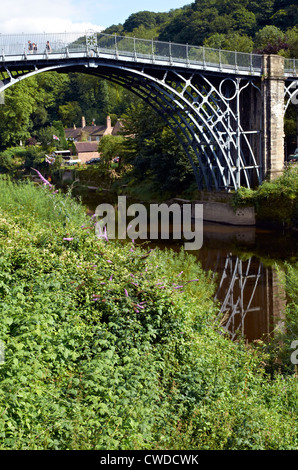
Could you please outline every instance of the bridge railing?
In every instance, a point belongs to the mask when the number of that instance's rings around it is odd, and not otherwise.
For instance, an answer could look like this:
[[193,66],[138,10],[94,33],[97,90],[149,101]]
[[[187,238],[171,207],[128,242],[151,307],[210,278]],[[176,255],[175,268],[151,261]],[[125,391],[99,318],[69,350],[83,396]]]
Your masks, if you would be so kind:
[[[76,33],[42,33],[40,34],[30,34],[8,35],[0,35],[0,54],[7,56],[12,56],[33,53],[33,50],[30,51],[29,46],[29,41],[37,46],[36,54],[44,54],[46,51],[46,44],[48,40],[51,47],[52,53],[63,53],[69,44],[74,44],[82,34]],[[84,45],[84,49],[86,49],[86,39]]]
[[286,58],[285,60],[284,69],[285,73],[290,73],[297,74],[298,72],[298,59],[293,59],[295,58],[290,59]]
[[169,63],[174,62],[186,66],[198,64],[218,68],[227,68],[237,70],[246,70],[261,71],[262,67],[262,55],[208,48],[200,46],[142,39],[126,36],[109,35],[104,33],[88,32],[85,33],[54,33],[7,35],[0,35],[0,53],[3,57],[10,56],[31,54],[35,52],[29,50],[28,41],[37,45],[37,54],[46,54],[46,44],[48,40],[51,47],[51,54],[80,53],[88,53],[92,50],[94,53],[107,54],[113,54],[117,57],[125,56],[137,59],[147,59],[151,61],[160,61]]

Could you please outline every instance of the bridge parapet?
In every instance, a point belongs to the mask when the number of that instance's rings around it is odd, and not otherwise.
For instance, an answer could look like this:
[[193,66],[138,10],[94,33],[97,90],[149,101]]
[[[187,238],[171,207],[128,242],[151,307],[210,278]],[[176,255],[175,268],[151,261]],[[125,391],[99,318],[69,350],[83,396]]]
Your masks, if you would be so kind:
[[284,62],[284,74],[287,76],[293,76],[297,75],[298,77],[298,59],[293,58],[289,59],[290,58],[286,58]]
[[[169,65],[177,65],[187,68],[194,68],[198,67],[231,73],[261,75],[262,71],[262,55],[202,47],[200,46],[135,38],[127,36],[119,36],[93,32],[94,33],[55,33],[8,35],[0,35],[0,53],[3,61],[16,59],[20,61],[26,59],[30,53],[30,59],[37,59],[41,56],[48,57],[50,53],[52,58],[60,59],[69,54],[73,56],[82,54],[99,56],[112,55],[116,58],[124,58],[134,61],[140,60],[151,63],[157,61]],[[48,42],[50,49],[45,48]],[[36,49],[30,48],[34,44]]]

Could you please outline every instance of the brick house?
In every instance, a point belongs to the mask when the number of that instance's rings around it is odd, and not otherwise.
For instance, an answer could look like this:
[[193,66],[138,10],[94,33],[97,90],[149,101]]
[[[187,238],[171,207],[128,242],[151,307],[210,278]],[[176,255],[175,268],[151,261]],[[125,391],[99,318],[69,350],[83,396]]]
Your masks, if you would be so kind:
[[107,135],[111,135],[113,131],[113,128],[111,124],[111,120],[110,116],[107,116],[106,125],[97,125],[93,124],[90,126],[86,126],[85,118],[83,115],[82,119],[82,123],[81,127],[77,127],[69,128],[64,129],[66,140],[72,140],[75,142],[80,142],[84,141],[93,142],[99,142],[102,136]]
[[76,149],[77,157],[77,158],[81,160],[82,163],[86,163],[89,160],[93,158],[99,158],[100,156],[97,149],[98,149],[98,143],[99,142],[96,141],[92,142],[75,142],[74,144]]
[[82,120],[82,126],[77,129],[75,125],[73,128],[68,128],[64,129],[66,140],[73,140],[76,150],[78,160],[79,159],[84,163],[91,159],[101,157],[97,150],[99,142],[103,136],[108,135],[116,135],[121,128],[121,124],[119,120],[114,127],[111,125],[111,121],[110,116],[107,116],[106,125],[102,125],[98,126],[94,124],[90,126],[86,126],[85,118],[83,115]]

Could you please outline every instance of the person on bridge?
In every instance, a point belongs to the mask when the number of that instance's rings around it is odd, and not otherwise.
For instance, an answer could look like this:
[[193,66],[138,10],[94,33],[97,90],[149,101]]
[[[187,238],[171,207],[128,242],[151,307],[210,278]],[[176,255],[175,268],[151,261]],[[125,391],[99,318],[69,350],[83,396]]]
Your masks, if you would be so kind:
[[34,55],[36,52],[37,54],[37,44],[34,43],[32,44],[33,50]]
[[30,40],[28,40],[28,47],[29,53],[32,53],[33,49],[33,48],[32,44]]
[[46,51],[47,53],[51,53],[52,51],[49,41],[47,41],[46,46]]

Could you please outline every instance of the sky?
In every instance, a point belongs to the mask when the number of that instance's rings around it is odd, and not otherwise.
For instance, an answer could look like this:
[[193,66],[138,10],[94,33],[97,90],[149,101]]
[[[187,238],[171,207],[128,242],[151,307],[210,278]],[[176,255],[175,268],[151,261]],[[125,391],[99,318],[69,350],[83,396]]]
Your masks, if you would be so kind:
[[135,0],[22,0],[0,0],[0,34],[38,33],[77,32],[84,32],[91,29],[99,31],[112,25],[122,23],[133,13],[145,10],[156,12],[168,12],[169,10],[181,7],[192,2],[185,0],[142,0],[142,2]]

